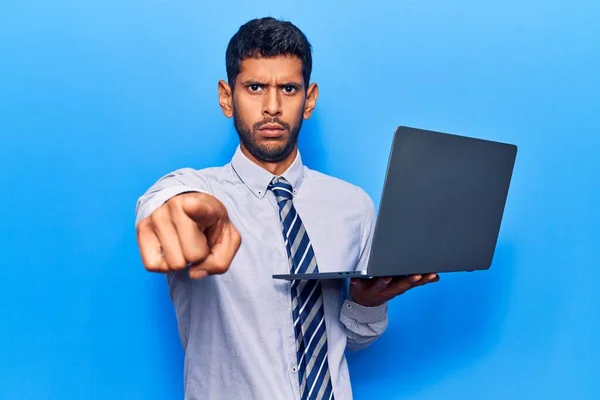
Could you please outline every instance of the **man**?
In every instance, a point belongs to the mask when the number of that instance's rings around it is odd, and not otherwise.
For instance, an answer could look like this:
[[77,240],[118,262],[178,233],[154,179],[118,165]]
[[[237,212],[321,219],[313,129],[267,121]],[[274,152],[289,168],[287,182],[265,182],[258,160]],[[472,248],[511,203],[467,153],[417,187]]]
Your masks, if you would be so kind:
[[166,273],[177,317],[181,342],[185,350],[185,399],[351,399],[352,393],[344,350],[364,348],[380,336],[387,326],[387,301],[413,287],[438,280],[437,275],[417,276],[401,279],[354,280],[347,288],[341,280],[282,281],[271,278],[276,273],[365,269],[369,255],[374,225],[374,206],[368,195],[358,187],[310,169],[303,165],[296,143],[303,119],[311,117],[318,97],[318,86],[309,82],[312,66],[311,47],[304,34],[291,23],[268,18],[249,21],[232,37],[226,52],[227,81],[218,82],[219,103],[225,117],[232,118],[241,141],[230,163],[224,166],[199,170],[184,168],[162,177],[137,202],[137,236],[143,264],[150,271]]

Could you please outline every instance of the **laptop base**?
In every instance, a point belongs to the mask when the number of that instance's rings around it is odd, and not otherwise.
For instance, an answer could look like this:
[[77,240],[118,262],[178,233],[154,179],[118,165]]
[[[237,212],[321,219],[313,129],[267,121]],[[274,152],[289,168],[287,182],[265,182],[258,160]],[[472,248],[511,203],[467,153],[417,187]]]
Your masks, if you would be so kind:
[[[292,281],[295,280],[312,280],[317,279],[321,280],[330,279],[346,279],[350,278],[371,279],[382,276],[377,276],[370,274],[366,271],[349,271],[347,272],[327,272],[319,273],[297,274],[277,274],[273,275],[273,279],[279,279]],[[405,277],[409,275],[390,275],[396,277]]]

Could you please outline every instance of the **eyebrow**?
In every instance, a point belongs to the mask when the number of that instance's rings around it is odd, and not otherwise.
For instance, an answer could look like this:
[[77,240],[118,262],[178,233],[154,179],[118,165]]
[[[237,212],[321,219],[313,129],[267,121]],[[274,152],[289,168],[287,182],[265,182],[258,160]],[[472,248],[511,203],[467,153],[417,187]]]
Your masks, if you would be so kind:
[[[299,89],[303,87],[304,86],[300,83],[295,81],[288,81],[277,85],[277,87],[282,88],[287,86],[291,86],[297,89]],[[254,79],[250,79],[243,82],[242,83],[243,86],[257,85],[262,86],[270,86],[269,84],[261,82],[261,81]]]

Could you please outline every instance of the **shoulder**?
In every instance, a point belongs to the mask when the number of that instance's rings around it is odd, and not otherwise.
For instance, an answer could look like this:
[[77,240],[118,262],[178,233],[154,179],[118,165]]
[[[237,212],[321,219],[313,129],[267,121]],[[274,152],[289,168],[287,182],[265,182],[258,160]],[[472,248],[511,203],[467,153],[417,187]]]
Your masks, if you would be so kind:
[[371,217],[374,213],[374,204],[372,199],[366,191],[359,186],[333,176],[321,172],[307,168],[305,170],[305,182],[302,184],[307,184],[311,186],[328,196],[336,198],[342,201],[345,208],[350,208],[360,212],[365,213]]
[[230,163],[222,166],[209,167],[198,169],[190,167],[183,167],[172,171],[160,177],[156,183],[159,183],[167,181],[172,184],[177,183],[183,185],[210,187],[213,182],[222,180],[225,177],[229,176],[231,172],[231,168]]
[[230,168],[230,164],[229,163],[222,166],[217,166],[209,167],[198,169],[191,167],[183,167],[172,171],[164,176],[185,177],[201,177],[210,178],[216,176],[222,175],[224,173],[228,172]]

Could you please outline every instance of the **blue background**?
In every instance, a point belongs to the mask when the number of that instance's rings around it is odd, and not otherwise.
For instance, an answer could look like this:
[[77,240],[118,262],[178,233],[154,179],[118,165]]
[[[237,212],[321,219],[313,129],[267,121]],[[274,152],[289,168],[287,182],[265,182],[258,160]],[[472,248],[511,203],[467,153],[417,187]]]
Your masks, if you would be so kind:
[[31,1],[3,0],[0,6],[0,304],[0,399],[182,399],[182,353],[164,277],[145,272],[139,259],[134,230],[134,201],[161,175],[184,166],[199,168],[227,163],[237,142],[231,121],[223,117],[217,103],[217,80],[225,77],[224,52],[232,33],[250,18],[267,15],[290,19],[303,29],[314,46],[314,79],[322,89],[316,112],[301,132],[301,149],[307,165],[364,187],[378,205],[394,127],[401,124],[517,143],[519,154],[493,266],[489,272],[444,275],[439,283],[396,298],[391,304],[389,330],[370,348],[349,356],[356,399],[596,399],[600,397],[599,210],[600,88],[600,4],[596,1],[508,0],[324,2],[304,1],[284,5],[279,1],[227,2],[175,1]]

